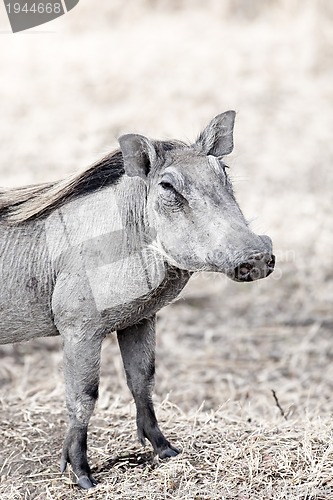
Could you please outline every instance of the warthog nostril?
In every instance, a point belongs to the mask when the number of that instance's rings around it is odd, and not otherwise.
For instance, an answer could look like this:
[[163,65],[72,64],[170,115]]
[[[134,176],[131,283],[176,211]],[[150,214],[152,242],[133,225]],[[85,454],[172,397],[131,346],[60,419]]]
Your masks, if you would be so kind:
[[252,281],[260,279],[269,276],[273,271],[275,264],[275,259],[274,255],[262,253],[252,256],[247,262],[243,263],[236,267],[234,271],[235,279],[241,281]]
[[249,263],[246,263],[239,266],[239,274],[240,276],[248,274],[248,272],[252,270],[254,266],[253,265]]

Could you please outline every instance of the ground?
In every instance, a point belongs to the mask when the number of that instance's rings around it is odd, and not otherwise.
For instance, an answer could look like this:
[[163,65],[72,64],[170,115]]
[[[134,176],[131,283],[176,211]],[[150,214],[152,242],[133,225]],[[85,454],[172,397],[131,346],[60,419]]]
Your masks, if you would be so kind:
[[0,451],[0,500],[97,498],[109,499],[333,499],[332,389],[333,385],[333,256],[332,252],[333,70],[333,13],[330,1],[271,0],[195,1],[131,0],[124,5],[120,0],[97,6],[93,0],[81,1],[69,14],[28,33],[10,35],[4,7],[0,6],[1,52],[0,185],[8,187],[59,178],[84,167],[118,145],[116,139],[121,133],[138,132],[153,137],[192,140],[213,116],[227,109],[236,109],[235,151],[227,161],[240,205],[255,231],[271,235],[278,264],[275,273],[267,279],[253,284],[236,284],[221,276],[205,274],[192,279],[180,299],[160,312],[158,322],[157,378],[154,398],[162,429],[183,452],[175,459],[159,462],[148,447],[142,449],[135,437],[135,409],[125,382],[115,337],[111,336],[104,343],[100,396],[89,433],[89,457],[99,486],[85,494],[75,486],[70,471],[60,475],[59,461],[66,424],[60,339],[54,338],[0,348],[0,396],[1,418]]

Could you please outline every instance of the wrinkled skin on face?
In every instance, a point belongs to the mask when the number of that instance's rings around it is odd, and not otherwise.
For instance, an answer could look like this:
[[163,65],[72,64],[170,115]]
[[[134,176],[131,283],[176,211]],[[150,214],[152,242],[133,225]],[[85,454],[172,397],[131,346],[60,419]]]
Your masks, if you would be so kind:
[[155,247],[172,265],[188,271],[212,271],[224,273],[232,279],[239,281],[251,281],[265,277],[273,271],[274,263],[271,239],[267,236],[259,236],[252,232],[239,207],[233,193],[232,186],[222,158],[231,153],[233,146],[233,130],[235,114],[232,110],[215,117],[191,147],[178,142],[161,154],[161,146],[141,136],[131,135],[120,137],[120,144],[123,152],[125,169],[128,175],[140,175],[147,183],[147,214],[150,226],[156,235]]

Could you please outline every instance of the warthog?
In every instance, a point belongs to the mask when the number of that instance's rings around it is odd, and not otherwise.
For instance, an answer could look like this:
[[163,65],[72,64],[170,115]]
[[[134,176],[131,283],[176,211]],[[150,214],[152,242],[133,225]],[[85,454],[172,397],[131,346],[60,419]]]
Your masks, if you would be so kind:
[[235,112],[228,111],[215,117],[191,146],[179,141],[155,141],[134,133],[119,137],[120,149],[113,152],[83,172],[61,181],[2,191],[0,195],[0,344],[24,341],[38,337],[61,335],[63,341],[66,396],[69,415],[69,426],[62,453],[61,472],[69,462],[81,488],[90,488],[96,484],[87,461],[87,428],[98,394],[101,343],[107,334],[116,330],[128,384],[136,404],[138,437],[143,445],[148,438],[156,454],[162,458],[175,456],[180,452],[165,438],[158,425],[151,398],[155,367],[155,316],[157,311],[176,297],[194,272],[211,271],[224,273],[232,279],[245,282],[267,277],[274,269],[271,238],[252,233],[237,203],[222,158],[232,152]]

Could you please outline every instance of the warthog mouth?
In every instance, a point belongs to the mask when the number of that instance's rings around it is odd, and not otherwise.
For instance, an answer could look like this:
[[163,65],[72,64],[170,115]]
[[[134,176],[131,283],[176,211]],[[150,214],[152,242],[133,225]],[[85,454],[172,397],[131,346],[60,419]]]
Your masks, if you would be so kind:
[[273,272],[275,265],[275,256],[271,254],[257,254],[249,259],[247,262],[242,263],[236,267],[233,271],[228,273],[228,277],[229,277],[235,281],[242,282],[249,282],[264,278],[268,276]]

